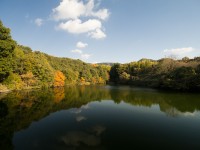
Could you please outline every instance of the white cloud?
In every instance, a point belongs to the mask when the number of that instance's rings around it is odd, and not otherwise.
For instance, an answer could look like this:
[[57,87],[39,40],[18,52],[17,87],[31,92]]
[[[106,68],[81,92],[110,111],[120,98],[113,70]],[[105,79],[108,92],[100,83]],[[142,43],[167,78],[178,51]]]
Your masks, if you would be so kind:
[[99,11],[92,13],[92,16],[95,16],[103,20],[105,20],[109,17],[110,13],[109,14],[108,9],[100,9]]
[[53,9],[53,14],[52,14],[54,19],[58,21],[59,20],[76,19],[78,18],[85,13],[85,7],[82,1],[76,0],[62,0],[59,5],[59,6]]
[[80,43],[79,41],[76,45],[77,48],[84,48],[88,46],[88,44],[86,43],[84,43],[80,41]]
[[84,59],[89,59],[91,56],[91,54],[81,54],[81,58]]
[[93,38],[98,39],[102,39],[106,37],[106,35],[102,30],[98,28],[99,29],[97,29],[94,31],[90,33],[89,32],[89,36],[91,36]]
[[85,16],[91,16],[92,11],[93,13],[94,4],[94,0],[88,0],[88,2],[85,6],[85,10],[84,14],[81,15]]
[[169,49],[165,49],[164,52],[165,53],[172,55],[179,55],[177,56],[188,54],[194,51],[194,48],[190,47],[186,47],[188,48],[183,48]]
[[53,19],[57,21],[62,20],[77,19],[81,17],[92,17],[90,16],[96,17],[100,19],[104,20],[108,18],[110,14],[108,9],[100,9],[96,11],[94,9],[95,7],[94,0],[88,0],[88,2],[86,3],[83,2],[83,0],[62,0],[59,5],[59,6],[53,9],[53,11],[52,15]]
[[84,33],[96,30],[97,29],[101,28],[101,26],[102,26],[100,21],[95,19],[89,19],[88,21],[84,22],[83,22],[79,19],[75,19],[77,20],[70,20],[64,23],[59,23],[61,24],[57,27],[60,29],[67,31],[71,33],[77,34]]
[[36,20],[34,21],[37,26],[39,26],[43,25],[44,21],[44,20],[40,18],[36,18],[38,19],[34,19]]
[[105,38],[106,34],[102,31],[102,20],[105,20],[109,18],[110,13],[108,9],[104,8],[101,9],[97,8],[101,5],[99,5],[100,1],[90,0],[61,0],[60,4],[55,8],[52,11],[51,17],[56,21],[59,21],[59,26],[58,24],[57,29],[59,29],[75,34],[87,33],[89,34],[91,38],[100,39]]
[[76,50],[71,50],[72,53],[75,53],[82,54],[82,51],[78,49],[74,49]]
[[85,60],[90,58],[91,56],[91,54],[86,54],[81,51],[83,50],[76,49],[75,50],[71,50],[72,54],[73,53],[79,54],[82,59],[86,59]]

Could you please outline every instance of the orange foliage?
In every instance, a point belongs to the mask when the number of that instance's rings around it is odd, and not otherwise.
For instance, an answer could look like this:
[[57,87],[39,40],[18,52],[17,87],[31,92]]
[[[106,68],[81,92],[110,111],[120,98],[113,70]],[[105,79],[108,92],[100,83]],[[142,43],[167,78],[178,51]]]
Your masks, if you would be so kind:
[[100,84],[104,84],[105,82],[103,78],[101,77],[98,78],[98,83]]
[[56,71],[54,77],[54,87],[60,87],[65,85],[65,80],[66,78],[64,74],[60,71]]
[[54,88],[54,102],[56,103],[60,103],[65,97],[65,93],[64,88]]
[[91,83],[94,84],[98,83],[97,82],[97,79],[94,77],[91,78]]
[[93,67],[98,67],[98,64],[92,64]]
[[84,84],[85,82],[85,78],[83,77],[82,76],[80,80],[81,84]]

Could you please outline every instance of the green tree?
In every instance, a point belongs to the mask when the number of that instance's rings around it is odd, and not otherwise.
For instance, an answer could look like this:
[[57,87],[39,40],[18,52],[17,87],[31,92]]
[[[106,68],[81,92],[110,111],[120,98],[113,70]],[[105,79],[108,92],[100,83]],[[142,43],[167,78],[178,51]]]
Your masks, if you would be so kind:
[[10,29],[3,26],[3,24],[0,20],[0,58],[6,57],[10,55],[13,51],[16,45],[16,43],[12,38],[10,34]]
[[18,89],[22,89],[24,85],[24,83],[21,79],[21,77],[17,74],[11,72],[4,82],[2,83],[6,84],[9,89],[16,89],[14,90]]
[[182,60],[184,62],[188,62],[190,60],[189,57],[183,57]]
[[12,58],[11,56],[14,49],[16,45],[16,43],[12,38],[10,34],[10,29],[5,27],[4,26],[2,22],[0,20],[0,82],[4,80],[9,74],[10,71],[12,71],[12,67],[11,62]]
[[178,68],[171,73],[172,79],[174,81],[173,84],[173,88],[182,90],[186,90],[191,88],[196,85],[195,84],[194,82],[193,84],[193,79],[194,79],[196,74],[194,69],[191,67],[181,67],[179,68]]
[[130,74],[127,74],[126,72],[122,72],[124,73],[120,74],[119,78],[121,83],[128,83],[128,82],[130,79]]
[[119,75],[118,70],[120,66],[120,65],[121,64],[117,63],[115,64],[111,67],[110,74],[110,81],[113,82],[117,83],[119,79]]

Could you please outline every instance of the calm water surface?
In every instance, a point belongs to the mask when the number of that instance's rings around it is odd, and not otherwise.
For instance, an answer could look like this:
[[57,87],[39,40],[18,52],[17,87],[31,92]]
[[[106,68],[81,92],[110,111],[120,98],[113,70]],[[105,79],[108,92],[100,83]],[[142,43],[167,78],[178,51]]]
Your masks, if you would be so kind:
[[156,91],[157,90],[137,88],[125,86],[74,86],[64,88],[45,90],[41,90],[14,92],[6,94],[0,94],[0,150],[12,149],[21,150],[49,150],[53,149],[64,150],[95,149],[99,150],[103,149],[140,149],[144,148],[153,149],[200,149],[200,94],[175,93]]

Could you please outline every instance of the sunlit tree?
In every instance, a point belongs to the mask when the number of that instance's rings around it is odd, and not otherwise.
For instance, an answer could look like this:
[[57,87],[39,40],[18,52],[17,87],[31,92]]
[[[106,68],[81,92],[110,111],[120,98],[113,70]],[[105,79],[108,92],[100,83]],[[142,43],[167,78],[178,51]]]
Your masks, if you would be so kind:
[[57,70],[55,73],[54,78],[54,85],[53,83],[54,87],[60,87],[65,85],[65,81],[66,77],[64,75],[61,71]]

